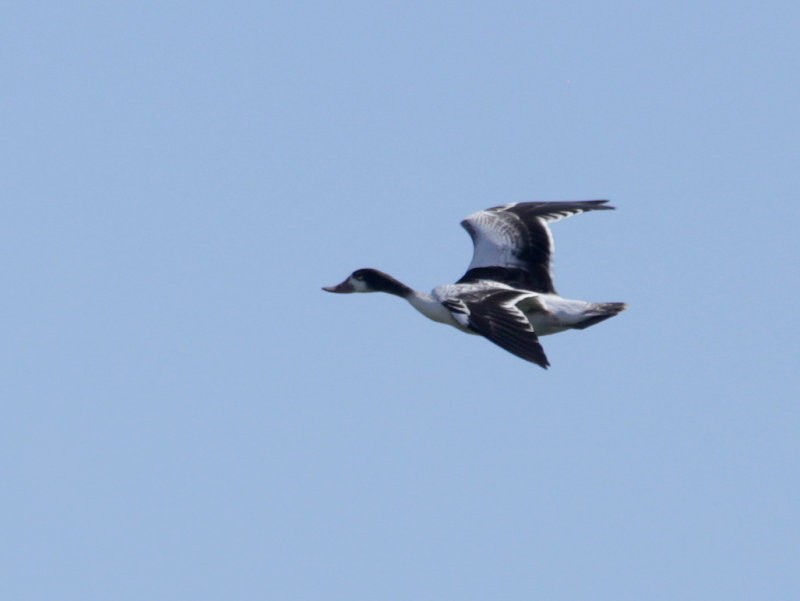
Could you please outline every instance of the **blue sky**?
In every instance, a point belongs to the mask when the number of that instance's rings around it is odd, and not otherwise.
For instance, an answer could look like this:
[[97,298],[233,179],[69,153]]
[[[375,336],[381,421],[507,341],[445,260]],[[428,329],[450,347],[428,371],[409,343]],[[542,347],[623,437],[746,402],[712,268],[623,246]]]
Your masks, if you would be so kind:
[[[800,8],[790,2],[554,3],[46,3],[6,6],[2,11],[2,269],[4,278],[2,356],[2,596],[7,599],[554,600],[791,599],[800,595],[800,548],[798,294]],[[629,302],[629,311],[592,329],[542,339],[553,367],[544,372],[482,340],[425,320],[398,299],[383,295],[336,297],[319,291],[360,267],[378,267],[422,291],[460,277],[472,248],[458,221],[475,210],[509,201],[609,198],[618,209],[556,223],[556,285],[566,297]]]

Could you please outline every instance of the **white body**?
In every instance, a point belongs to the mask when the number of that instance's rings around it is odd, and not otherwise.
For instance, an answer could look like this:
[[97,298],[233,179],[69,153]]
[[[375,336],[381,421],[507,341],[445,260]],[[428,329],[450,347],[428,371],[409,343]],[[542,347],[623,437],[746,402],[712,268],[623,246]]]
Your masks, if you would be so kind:
[[[521,292],[516,304],[523,304],[522,311],[538,336],[543,336],[558,333],[585,319],[593,304],[585,301],[565,299],[557,295],[531,292]],[[457,299],[464,294],[475,290],[486,289],[500,289],[515,290],[510,286],[491,281],[472,284],[451,284],[435,287],[429,295],[416,291],[406,299],[414,308],[429,319],[455,327],[460,330],[474,334],[467,326],[466,321],[459,321],[456,316],[443,305],[441,301]],[[533,305],[534,309],[524,309],[525,305]]]

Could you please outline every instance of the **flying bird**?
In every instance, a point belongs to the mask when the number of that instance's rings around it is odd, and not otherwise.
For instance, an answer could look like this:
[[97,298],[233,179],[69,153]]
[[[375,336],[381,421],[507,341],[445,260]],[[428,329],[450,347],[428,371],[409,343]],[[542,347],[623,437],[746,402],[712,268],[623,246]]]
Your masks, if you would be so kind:
[[567,217],[589,211],[614,209],[604,200],[581,201],[527,202],[507,204],[476,212],[460,222],[471,237],[474,247],[472,259],[465,274],[455,283],[438,286],[429,294],[414,290],[385,273],[373,268],[358,269],[340,284],[322,289],[334,293],[383,292],[404,298],[418,311],[432,320],[450,325],[464,332],[481,335],[502,348],[521,358],[547,369],[549,362],[538,338],[570,329],[584,329],[616,315],[628,307],[622,302],[589,302],[562,298],[555,290],[552,273],[553,240],[549,224]]

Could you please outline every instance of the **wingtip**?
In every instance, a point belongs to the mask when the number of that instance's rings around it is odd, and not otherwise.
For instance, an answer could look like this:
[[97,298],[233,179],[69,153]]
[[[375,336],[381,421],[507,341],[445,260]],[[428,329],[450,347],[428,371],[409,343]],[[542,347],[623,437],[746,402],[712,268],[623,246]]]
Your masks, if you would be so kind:
[[611,201],[607,199],[603,199],[601,200],[595,200],[585,201],[595,206],[596,209],[603,210],[615,210],[616,206],[605,204]]
[[524,357],[529,361],[537,365],[543,369],[547,370],[551,365],[547,356],[545,355],[543,349],[540,355],[538,352],[535,356],[529,357]]

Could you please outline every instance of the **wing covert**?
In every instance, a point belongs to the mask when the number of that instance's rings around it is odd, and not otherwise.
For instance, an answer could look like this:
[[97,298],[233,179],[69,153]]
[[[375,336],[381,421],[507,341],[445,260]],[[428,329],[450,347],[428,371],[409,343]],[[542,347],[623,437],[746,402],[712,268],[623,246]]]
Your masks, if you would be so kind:
[[473,241],[473,256],[467,271],[458,283],[466,283],[484,279],[498,281],[520,289],[546,293],[555,293],[551,270],[552,258],[554,245],[548,224],[573,215],[592,210],[606,210],[614,208],[605,204],[608,200],[590,200],[586,201],[528,202],[502,205],[474,213],[461,222]]
[[452,312],[457,319],[476,333],[481,335],[502,348],[521,358],[539,365],[545,369],[549,366],[549,362],[533,328],[523,313],[515,304],[525,296],[514,290],[495,290],[478,291],[455,299],[444,300],[443,304]]

